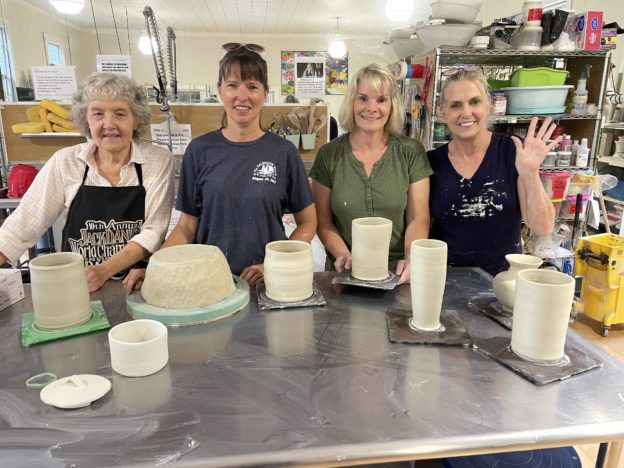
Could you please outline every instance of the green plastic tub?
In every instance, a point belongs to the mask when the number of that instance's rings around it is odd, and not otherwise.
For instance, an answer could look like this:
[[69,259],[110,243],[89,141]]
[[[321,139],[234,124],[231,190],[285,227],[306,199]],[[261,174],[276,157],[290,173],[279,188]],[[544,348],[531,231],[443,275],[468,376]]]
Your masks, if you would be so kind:
[[563,70],[557,70],[546,67],[537,67],[535,68],[522,68],[515,71],[511,76],[511,87],[551,86],[562,86],[570,72]]

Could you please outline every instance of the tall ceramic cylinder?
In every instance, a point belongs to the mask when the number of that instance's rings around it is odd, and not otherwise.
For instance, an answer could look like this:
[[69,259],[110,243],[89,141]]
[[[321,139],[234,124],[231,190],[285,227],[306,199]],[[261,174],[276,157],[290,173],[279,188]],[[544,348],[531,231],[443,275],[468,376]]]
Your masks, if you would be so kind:
[[29,262],[33,308],[35,325],[43,329],[57,329],[68,328],[79,325],[89,320],[92,314],[83,257],[77,253],[69,252],[59,252],[37,257]]
[[412,310],[413,316],[409,324],[414,328],[425,330],[435,330],[441,327],[440,316],[446,281],[447,263],[447,244],[443,241],[431,239],[421,239],[412,241],[410,253],[410,281]]
[[564,346],[574,294],[575,282],[574,278],[559,272],[548,270],[525,270],[518,272],[517,278],[513,316],[511,347],[514,353],[527,360],[543,363],[551,363],[559,361],[564,356]]
[[304,300],[313,295],[313,259],[311,245],[302,241],[286,240],[268,243],[265,248],[264,271],[264,279],[267,297],[273,300],[281,302],[291,302]]
[[392,232],[392,221],[381,217],[366,217],[354,219],[352,223],[352,276],[357,279],[374,281],[375,280],[382,280],[388,277],[388,266],[389,248]]
[[511,267],[507,270],[502,272],[495,276],[493,283],[494,292],[496,297],[501,304],[503,309],[508,312],[513,312],[513,307],[517,273],[522,270],[529,269],[537,269],[543,263],[542,259],[531,255],[515,254],[507,254],[505,258]]

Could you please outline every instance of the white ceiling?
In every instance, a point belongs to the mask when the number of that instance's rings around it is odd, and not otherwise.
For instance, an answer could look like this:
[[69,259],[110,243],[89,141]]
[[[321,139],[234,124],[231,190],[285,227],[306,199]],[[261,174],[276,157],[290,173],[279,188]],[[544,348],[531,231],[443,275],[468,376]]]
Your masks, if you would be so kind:
[[[160,29],[172,27],[177,34],[192,33],[242,34],[321,35],[333,35],[336,31],[336,17],[340,17],[340,35],[356,37],[384,36],[387,30],[401,25],[389,21],[384,14],[385,0],[85,0],[86,7],[77,15],[67,15],[65,20],[81,28],[94,29],[94,17],[98,30],[111,30],[115,28],[115,22],[120,31],[132,30],[145,30],[143,10],[147,4],[152,8]],[[427,19],[430,12],[430,0],[414,0],[416,10],[411,19],[406,19],[403,26],[415,19]],[[24,5],[44,10],[55,16],[63,18],[46,0],[16,0]]]

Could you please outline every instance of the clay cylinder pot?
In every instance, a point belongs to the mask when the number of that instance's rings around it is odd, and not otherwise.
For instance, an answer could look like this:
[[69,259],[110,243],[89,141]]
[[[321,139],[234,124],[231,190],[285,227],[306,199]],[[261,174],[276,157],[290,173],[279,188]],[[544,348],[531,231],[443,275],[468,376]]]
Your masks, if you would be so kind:
[[495,276],[493,283],[493,287],[496,298],[501,304],[503,309],[508,312],[512,312],[513,310],[515,289],[516,285],[516,276],[519,271],[527,269],[537,269],[543,263],[542,259],[531,255],[515,254],[507,254],[505,258],[511,267],[507,270],[502,272]]
[[108,338],[111,356],[111,365],[114,371],[122,375],[130,377],[142,377],[156,373],[168,363],[168,332],[166,326],[156,320],[141,319],[120,324],[114,327],[109,331]]
[[410,287],[413,316],[410,320],[410,326],[416,329],[425,330],[435,330],[441,327],[440,316],[445,288],[447,268],[447,244],[443,241],[431,239],[419,239],[412,242],[410,252]]
[[44,329],[60,329],[73,327],[88,321],[91,317],[92,313],[83,257],[77,253],[69,252],[60,252],[42,256],[32,259],[29,263],[31,282],[31,288],[35,326]]
[[351,275],[357,279],[373,281],[386,279],[388,276],[388,264],[389,248],[392,232],[392,221],[381,217],[365,217],[352,220],[352,270]]
[[566,334],[574,295],[575,281],[573,277],[559,272],[547,270],[525,270],[518,272],[517,276],[513,317],[511,347],[513,352],[524,359],[541,363],[552,363],[557,362],[563,357]]
[[291,302],[304,300],[313,295],[313,259],[311,245],[303,241],[289,240],[269,242],[265,248],[264,271],[264,279],[267,297],[272,300],[282,302]]

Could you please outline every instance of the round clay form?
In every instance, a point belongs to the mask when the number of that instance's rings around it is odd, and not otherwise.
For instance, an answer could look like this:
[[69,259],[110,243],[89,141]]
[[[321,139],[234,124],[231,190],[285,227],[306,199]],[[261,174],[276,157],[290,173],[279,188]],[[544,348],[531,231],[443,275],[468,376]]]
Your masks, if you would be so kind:
[[269,242],[265,248],[264,271],[264,279],[267,297],[275,301],[284,302],[302,301],[313,295],[313,259],[311,245],[303,241],[289,240]]
[[440,316],[446,281],[447,263],[447,245],[444,241],[429,239],[419,239],[412,242],[410,252],[410,287],[413,316],[410,321],[410,326],[417,329],[429,331],[441,328]]
[[496,298],[501,303],[503,310],[509,312],[513,311],[515,289],[516,285],[516,279],[518,271],[529,269],[536,269],[543,263],[542,259],[531,255],[515,254],[507,254],[505,258],[511,267],[507,270],[502,272],[495,276],[493,283],[493,287]]
[[60,252],[41,256],[33,259],[29,263],[32,298],[35,325],[42,329],[60,329],[73,327],[88,321],[91,317],[92,313],[83,257],[77,253],[69,252]]
[[172,309],[187,309],[205,307],[218,302],[228,297],[234,292],[235,286],[228,263],[224,255],[218,247],[209,245],[190,244],[165,248],[155,253],[150,259],[140,293],[148,304],[158,307]]
[[150,375],[162,369],[168,363],[168,335],[167,328],[161,323],[154,320],[141,319],[120,324],[112,328],[109,332],[108,337],[111,356],[111,363],[113,370],[122,375],[130,377],[140,377]]
[[357,279],[373,281],[382,280],[388,278],[388,266],[389,248],[392,232],[392,221],[381,217],[365,217],[352,220],[352,270],[351,275]]
[[559,272],[548,270],[523,270],[518,273],[517,277],[512,330],[511,347],[513,352],[524,359],[541,363],[552,363],[557,362],[563,357],[566,334],[574,295],[575,281],[573,277]]

